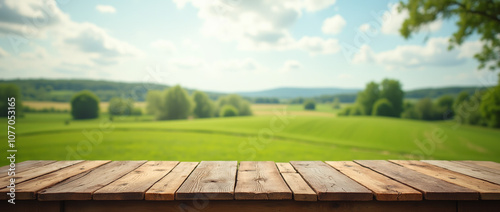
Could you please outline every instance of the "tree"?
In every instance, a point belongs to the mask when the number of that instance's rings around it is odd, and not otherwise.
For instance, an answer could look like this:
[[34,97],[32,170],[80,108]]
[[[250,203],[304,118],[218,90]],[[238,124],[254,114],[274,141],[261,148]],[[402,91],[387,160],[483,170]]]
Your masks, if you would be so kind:
[[377,101],[374,105],[373,110],[371,114],[375,116],[387,116],[389,117],[394,116],[394,109],[391,103],[387,99],[383,98],[378,100]]
[[131,98],[127,99],[122,98],[118,97],[114,97],[110,100],[108,108],[108,113],[111,115],[131,115],[134,108],[133,106],[134,102]]
[[398,10],[408,10],[409,16],[403,23],[400,32],[405,38],[409,38],[411,34],[418,31],[424,26],[438,19],[449,19],[456,18],[456,25],[459,28],[453,34],[449,40],[449,49],[462,44],[466,39],[472,35],[479,35],[482,42],[482,51],[473,56],[479,61],[479,69],[487,67],[492,70],[500,67],[500,37],[498,36],[500,33],[500,1],[488,0],[448,0],[444,1],[426,0],[409,0],[407,3],[401,2]]
[[388,79],[384,79],[381,84],[382,89],[381,90],[380,94],[380,98],[384,98],[388,100],[391,104],[393,108],[393,110],[391,116],[396,117],[400,117],[401,114],[403,110],[403,104],[404,92],[402,91],[401,84],[396,80]]
[[417,112],[413,103],[407,101],[407,102],[404,103],[404,109],[402,115],[401,113],[401,118],[410,119],[419,119],[419,114]]
[[3,102],[0,102],[0,110],[1,112],[0,117],[6,117],[8,116],[9,106],[10,108],[8,98],[10,98],[14,97],[15,101],[15,115],[18,116],[22,113],[22,107],[21,94],[20,90],[18,86],[14,84],[0,84],[0,100]]
[[462,91],[457,97],[453,103],[453,109],[456,115],[458,112],[457,110],[459,109],[460,105],[464,104],[462,103],[469,99],[469,93],[465,91]]
[[84,90],[74,95],[71,100],[71,114],[74,120],[75,119],[90,119],[97,118],[99,114],[99,99],[95,94],[88,90]]
[[147,92],[146,101],[147,104],[146,109],[148,114],[153,115],[158,115],[162,106],[162,91],[158,90],[151,90]]
[[365,90],[361,91],[358,95],[356,101],[359,105],[361,109],[362,114],[365,115],[371,115],[372,109],[373,111],[373,106],[375,103],[380,97],[380,91],[379,86],[376,82],[371,82],[366,85],[366,86]]
[[441,116],[444,120],[453,118],[454,114],[453,107],[454,100],[452,96],[448,95],[442,95],[437,101],[437,113],[440,114],[441,114]]
[[304,109],[307,110],[315,110],[315,102],[313,100],[309,100],[305,102],[304,105]]
[[234,106],[230,105],[224,105],[221,110],[219,116],[222,117],[229,117],[238,116],[238,111]]
[[333,102],[332,104],[332,108],[335,109],[340,109],[341,107],[340,101],[338,97],[335,97]]
[[164,92],[164,98],[162,102],[162,106],[158,118],[160,120],[184,119],[188,118],[191,112],[191,107],[192,103],[186,91],[178,85],[173,87],[172,87]]
[[232,94],[230,95],[224,96],[218,99],[218,108],[217,110],[219,115],[223,106],[227,105],[231,105],[235,108],[237,109],[239,115],[242,116],[247,116],[252,115],[252,112],[250,108],[250,103],[246,100],[245,100],[240,96],[236,94]]
[[193,98],[195,106],[194,107],[193,113],[195,117],[199,118],[203,118],[212,117],[214,114],[214,104],[204,92],[199,91],[195,91],[193,94]]
[[430,98],[423,98],[425,99],[421,99],[416,103],[415,108],[416,112],[418,113],[419,119],[426,120],[436,120],[437,118],[432,101]]
[[500,128],[500,81],[499,84],[488,92],[483,95],[481,101],[480,108],[482,116],[484,117],[486,122],[489,127]]

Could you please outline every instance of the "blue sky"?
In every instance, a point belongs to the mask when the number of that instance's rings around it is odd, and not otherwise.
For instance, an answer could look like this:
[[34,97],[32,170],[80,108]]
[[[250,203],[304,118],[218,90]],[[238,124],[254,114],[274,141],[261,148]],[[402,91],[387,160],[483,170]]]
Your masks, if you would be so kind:
[[0,0],[0,71],[2,79],[25,78],[80,78],[119,81],[171,84],[179,84],[185,87],[204,90],[230,92],[260,90],[279,87],[328,87],[361,88],[370,81],[380,81],[385,78],[399,79],[405,89],[462,85],[467,86],[483,86],[497,84],[496,72],[476,69],[477,63],[471,56],[480,49],[481,44],[477,36],[473,36],[459,48],[447,51],[447,39],[455,31],[454,20],[435,21],[407,40],[398,34],[398,29],[407,14],[396,12],[396,1],[326,0],[256,1],[232,0],[200,1],[196,0],[148,1],[88,0],[84,1],[64,0],[57,1],[51,0]]

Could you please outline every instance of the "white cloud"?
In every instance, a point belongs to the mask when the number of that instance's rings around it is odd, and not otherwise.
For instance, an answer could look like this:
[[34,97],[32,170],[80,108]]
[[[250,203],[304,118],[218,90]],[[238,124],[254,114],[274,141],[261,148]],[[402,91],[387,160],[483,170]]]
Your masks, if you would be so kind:
[[9,55],[5,50],[0,47],[0,58],[1,58],[9,56]]
[[448,38],[440,37],[436,38],[430,38],[424,46],[414,45],[402,45],[398,46],[394,49],[377,53],[374,53],[368,45],[363,45],[358,53],[354,55],[352,62],[355,63],[376,63],[385,66],[388,70],[399,68],[397,69],[416,68],[430,66],[453,66],[458,65],[464,62],[466,58],[470,58],[473,54],[479,50],[480,46],[479,41],[466,42],[459,48],[449,51],[448,50]]
[[22,1],[10,0],[4,0],[0,2],[1,7],[0,8],[0,35],[7,35],[13,33],[24,37],[31,38],[40,37],[44,35],[47,29],[53,26],[69,20],[69,17],[58,8],[57,3],[53,0],[39,1],[41,0],[26,0]]
[[116,13],[116,9],[112,6],[108,5],[97,5],[96,8],[96,10],[102,13]]
[[371,30],[371,28],[370,24],[366,23],[361,25],[360,24],[359,30],[363,32],[367,32],[367,31]]
[[303,0],[303,2],[305,9],[312,12],[321,10],[327,8],[332,5],[335,4],[336,0]]
[[[384,13],[381,18],[382,18],[382,25],[381,29],[382,33],[386,34],[399,35],[399,30],[401,27],[404,20],[408,18],[409,14],[407,10],[405,10],[401,11],[401,14],[398,10],[398,4],[389,4],[388,7],[389,10],[385,12]],[[439,19],[421,28],[420,31],[433,32],[440,30],[442,25],[442,20]]]
[[[58,5],[64,5],[64,3],[57,3],[53,0],[37,1],[39,0],[15,1],[11,1],[5,0],[0,8],[0,35],[7,36],[8,39],[18,39],[19,43],[11,42],[13,50],[21,57],[7,57],[14,65],[10,68],[15,70],[40,68],[49,71],[60,70],[64,69],[67,72],[76,71],[82,73],[91,70],[97,72],[110,65],[133,58],[141,57],[143,55],[142,51],[127,43],[117,39],[110,35],[106,30],[91,23],[82,23],[71,20],[68,15],[61,11]],[[36,41],[41,41],[50,43],[53,48],[49,52],[42,46],[36,45]],[[31,60],[29,64],[27,64],[19,58]],[[107,74],[103,72],[97,74]]]
[[317,37],[306,37],[308,36],[301,38],[298,42],[298,48],[308,51],[311,55],[322,54],[332,54],[336,53],[340,51],[340,45],[337,39],[329,39],[325,40],[321,38]]
[[159,49],[166,52],[167,53],[173,53],[177,51],[177,49],[175,45],[171,42],[166,40],[160,40],[162,39],[158,40],[157,40],[151,43],[150,46],[154,48]]
[[326,19],[327,20],[324,20],[322,27],[322,32],[326,34],[333,34],[331,35],[339,34],[342,30],[345,25],[346,25],[346,21],[338,14],[334,16]]
[[237,42],[238,49],[245,50],[259,51],[266,50],[274,50],[279,51],[283,50],[298,49],[304,50],[309,52],[326,53],[336,52],[335,48],[332,48],[335,44],[334,40],[322,40],[321,42],[330,46],[320,49],[320,51],[310,49],[312,45],[305,45],[303,39],[294,39],[289,30],[301,15],[304,10],[309,11],[316,11],[327,7],[334,4],[335,1],[318,0],[314,1],[297,0],[284,3],[279,1],[249,1],[237,0],[229,1],[214,0],[210,1],[198,0],[174,0],[179,8],[184,8],[189,3],[198,9],[198,16],[203,22],[201,31],[204,36],[216,38],[225,42]]
[[302,67],[301,63],[295,60],[288,60],[284,62],[283,66],[280,70],[280,72],[285,73],[289,72],[294,71],[300,70]]

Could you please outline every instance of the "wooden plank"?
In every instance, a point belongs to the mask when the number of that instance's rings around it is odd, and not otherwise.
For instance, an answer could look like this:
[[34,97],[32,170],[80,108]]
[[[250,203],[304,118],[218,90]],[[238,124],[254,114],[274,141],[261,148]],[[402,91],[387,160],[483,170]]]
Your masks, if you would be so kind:
[[452,183],[474,190],[478,191],[480,194],[480,198],[484,200],[500,200],[500,186],[495,184],[474,178],[436,166],[424,162],[418,161],[391,160],[390,162],[392,162],[424,174]]
[[424,194],[424,198],[428,200],[475,200],[479,199],[479,195],[477,191],[462,187],[421,173],[401,166],[387,161],[371,160],[356,160],[355,162],[398,181],[414,188],[420,191]]
[[[30,161],[26,161],[18,163],[15,164],[15,170],[16,174],[31,170],[33,168],[46,165],[52,163],[57,162],[54,160],[28,160]],[[7,172],[10,167],[10,165],[7,165],[0,168],[0,173],[7,173]]]
[[[15,182],[17,184],[45,174],[53,172],[63,168],[83,162],[82,160],[77,160],[79,161],[59,161],[52,163],[50,163],[46,165],[33,168],[31,170],[18,173],[14,176]],[[5,176],[1,178],[0,179],[0,184],[2,188],[8,185],[9,185],[11,177],[12,176]]]
[[363,167],[353,162],[349,161],[328,161],[324,163],[326,163],[362,185],[363,185],[369,189],[374,193],[376,199],[380,201],[413,201],[422,200],[422,193],[412,188],[391,179],[385,176],[371,170]]
[[[110,162],[111,161],[85,161],[75,165],[63,168],[59,170],[21,183],[16,185],[16,199],[23,200],[29,200],[36,199],[36,193],[41,190],[45,188],[56,184],[68,178]],[[0,191],[0,199],[7,199],[7,193],[9,193],[9,188],[5,188]]]
[[371,191],[344,175],[328,165],[320,161],[292,161],[291,163],[298,172],[317,194],[319,200],[357,201],[367,201],[373,199],[373,195]]
[[144,200],[144,194],[151,186],[170,172],[179,162],[177,161],[149,161],[142,165],[136,169],[113,182],[94,192],[93,197],[94,200]]
[[77,175],[38,193],[38,200],[44,201],[65,200],[92,200],[92,194],[97,190],[105,186],[119,178],[135,169],[147,161],[114,161],[90,171]]
[[239,166],[235,191],[235,200],[281,200],[292,199],[292,193],[281,176],[274,162],[270,161],[242,161]]
[[198,164],[198,162],[181,162],[169,173],[163,178],[152,186],[145,194],[145,200],[175,200],[175,193],[177,190],[187,178],[196,167]]
[[480,179],[488,181],[493,183],[500,184],[500,175],[481,169],[479,169],[464,165],[448,161],[426,160],[421,160],[424,162],[444,168],[452,171],[461,173],[470,176]]
[[276,163],[276,165],[278,168],[281,174],[282,173],[297,173],[296,171],[290,163]]
[[298,173],[294,173],[284,172],[286,173],[281,173],[281,174],[291,190],[292,190],[294,200],[299,201],[317,201],[317,196],[313,189],[312,189]]
[[473,164],[485,167],[490,169],[494,169],[500,171],[500,163],[489,161],[458,161],[456,162],[460,162],[468,164]]
[[[241,200],[231,200],[209,201],[200,199],[195,201],[97,201],[66,201],[64,205],[65,207],[64,212],[132,212],[145,211],[149,212],[158,211],[179,211],[192,212],[196,211],[211,212],[292,212],[298,211],[301,212],[398,212],[457,212],[457,201],[324,201],[310,202],[287,200],[278,201],[260,200],[249,201]],[[475,211],[482,211],[483,207],[479,205]],[[468,201],[479,203],[484,201]]]
[[181,200],[189,200],[198,199],[202,197],[207,200],[230,200],[234,199],[234,190],[236,177],[237,161],[202,161],[181,186],[176,193],[176,199]]
[[468,166],[473,168],[480,169],[490,172],[500,175],[500,166],[499,168],[500,164],[494,162],[488,161],[452,161],[453,163],[457,163]]

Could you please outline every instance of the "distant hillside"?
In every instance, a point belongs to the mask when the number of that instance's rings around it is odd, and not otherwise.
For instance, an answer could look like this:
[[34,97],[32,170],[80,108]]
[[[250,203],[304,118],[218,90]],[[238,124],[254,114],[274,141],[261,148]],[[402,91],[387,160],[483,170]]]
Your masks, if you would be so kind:
[[[108,101],[113,97],[117,96],[126,97],[132,97],[137,101],[144,101],[146,96],[147,90],[163,90],[170,86],[158,84],[131,83],[95,80],[62,80],[40,79],[22,79],[20,80],[0,80],[0,83],[13,83],[19,86],[24,100],[31,101],[45,101],[68,102],[75,93],[86,89],[90,90],[96,94],[102,101]],[[309,98],[315,99],[318,102],[332,102],[337,96],[341,102],[354,102],[358,92],[362,89],[323,88],[299,88],[286,87],[253,92],[239,92],[244,98],[255,103],[270,103],[287,102],[300,103]],[[412,90],[405,92],[405,98],[412,98],[416,99],[428,97],[431,98],[437,98],[445,94],[454,96],[463,91],[467,91],[471,94],[477,90],[484,90],[488,88],[481,87],[445,87],[443,88],[432,88]],[[206,92],[211,99],[215,100],[226,93]],[[190,93],[194,90],[186,89]]]
[[[40,79],[23,79],[21,80],[0,80],[0,83],[13,83],[19,86],[23,96],[23,100],[28,101],[44,101],[69,102],[73,95],[78,92],[85,89],[90,90],[96,94],[102,102],[109,101],[111,98],[116,96],[129,98],[130,97],[135,99],[135,101],[144,101],[146,96],[147,90],[163,90],[170,86],[148,83],[131,83],[95,80],[62,80]],[[209,92],[208,95],[213,99],[217,99],[221,94]],[[192,90],[188,90],[188,92],[192,92]]]
[[[432,98],[430,99],[438,98],[441,96],[446,95],[457,96],[460,92],[465,91],[471,94],[475,93],[477,89],[477,91],[482,91],[487,89],[490,87],[445,87],[441,88],[434,88],[420,89],[405,91],[405,98],[411,99]],[[343,94],[325,95],[313,97],[313,99],[317,102],[325,103],[329,102],[333,102],[334,98],[339,98],[340,102],[349,103],[355,102],[358,93],[352,93],[350,94]],[[297,97],[290,100],[291,103],[300,104],[305,101],[305,98]]]
[[324,95],[341,94],[353,94],[357,93],[360,89],[353,89],[331,88],[302,88],[282,87],[284,88],[279,88],[267,90],[252,92],[239,92],[240,95],[246,97],[262,97],[273,98],[271,97],[282,99],[287,99],[299,97],[303,97],[307,98]]

